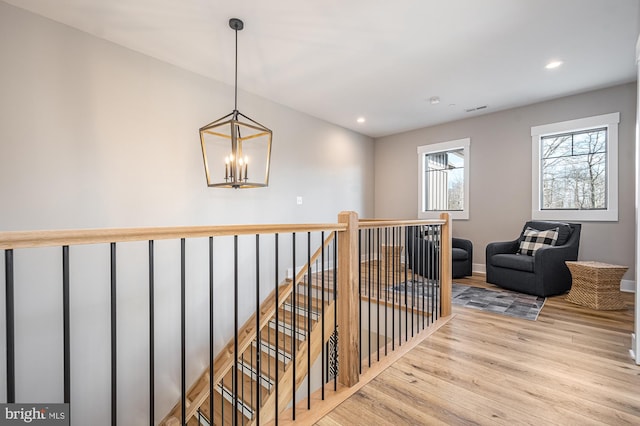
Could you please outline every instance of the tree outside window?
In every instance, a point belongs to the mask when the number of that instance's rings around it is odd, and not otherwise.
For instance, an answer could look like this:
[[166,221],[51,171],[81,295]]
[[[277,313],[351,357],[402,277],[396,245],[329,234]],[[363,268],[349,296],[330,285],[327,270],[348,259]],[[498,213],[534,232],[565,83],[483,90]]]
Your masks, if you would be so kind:
[[611,221],[618,221],[618,125],[621,117],[618,112],[531,127],[532,149],[532,218],[536,220]]
[[607,143],[607,128],[596,129],[557,135],[546,136],[541,138],[542,160],[542,209],[576,209],[580,210],[589,209],[606,209],[607,196],[606,177]]

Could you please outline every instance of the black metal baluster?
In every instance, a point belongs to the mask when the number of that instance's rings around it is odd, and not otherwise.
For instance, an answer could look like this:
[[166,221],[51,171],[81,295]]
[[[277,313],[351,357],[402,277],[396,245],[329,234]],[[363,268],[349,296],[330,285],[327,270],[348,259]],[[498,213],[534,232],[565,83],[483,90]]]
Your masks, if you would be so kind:
[[[435,274],[436,272],[434,264],[435,253],[437,249],[437,245],[434,236],[434,225],[427,225],[427,239],[428,243],[427,248],[428,252],[426,254],[427,274],[421,287],[423,290],[423,329],[424,327],[424,319],[425,313],[430,314],[430,301],[433,290],[433,283],[435,279]],[[428,296],[425,300],[424,296],[425,291]]]
[[70,365],[70,283],[69,260],[69,246],[65,245],[62,249],[63,265],[63,344],[64,348],[63,352],[64,376],[64,403],[70,403],[71,387],[71,383],[70,376],[71,372]]
[[15,403],[15,316],[14,293],[14,276],[13,249],[7,249],[5,252],[5,288],[6,296],[5,300],[6,312],[6,358],[7,392],[7,403]]
[[[405,281],[404,292],[405,316],[405,342],[409,341],[408,340],[408,309],[407,292],[409,283],[408,279],[409,257],[409,250],[411,249],[409,246],[409,226],[404,227],[405,239],[405,275],[404,274]],[[412,270],[412,286],[414,285],[415,279],[415,274]],[[412,258],[415,257],[412,253]]]
[[[433,253],[433,245],[431,239],[431,232],[432,228],[430,224],[427,228],[427,235],[428,233],[427,243],[425,248],[426,252],[423,257],[424,258],[423,263],[424,263],[423,267],[424,275],[422,279],[422,284],[420,287],[419,302],[418,300],[419,305],[421,302],[421,311],[419,308],[418,329],[420,329],[420,319],[422,319],[422,329],[424,329],[425,301],[424,295],[425,291],[424,290],[428,285],[429,279],[429,275],[432,275],[432,266],[431,257]],[[426,285],[424,284],[426,279]]]
[[181,240],[181,424],[186,425],[186,241],[184,237]]
[[[279,234],[275,233],[275,311],[276,331],[279,326],[279,288],[280,290],[279,281]],[[274,419],[276,426],[278,423],[278,417],[279,411],[278,404],[279,368],[279,354],[278,356],[279,348],[279,343],[277,337],[275,341],[275,411]],[[261,349],[259,345],[258,353],[260,353]]]
[[376,319],[377,325],[377,361],[381,360],[380,359],[380,303],[381,281],[381,229],[377,227],[377,260],[378,258],[377,267],[377,293],[376,297],[377,303],[377,315]]
[[369,361],[369,367],[371,367],[371,279],[373,278],[372,263],[373,240],[372,231],[371,227],[367,231],[367,254],[369,257],[369,263],[367,266],[367,291],[369,298],[367,308],[368,323],[367,334],[367,341],[369,348],[369,355],[367,358]]
[[238,352],[239,348],[238,341],[239,322],[238,295],[239,295],[238,288],[238,237],[236,234],[234,237],[234,360],[232,377],[233,377],[232,383],[234,406],[232,420],[234,425],[238,425],[238,414],[239,400],[238,395],[239,391],[238,380]]
[[324,272],[325,270],[325,248],[324,244],[325,238],[325,234],[322,230],[321,235],[322,246],[321,253],[322,274],[321,279],[321,334],[322,338],[321,351],[321,399],[324,400],[325,398],[325,385],[326,381],[325,372],[325,346],[324,342],[325,330],[325,276]]
[[242,426],[246,425],[245,424],[244,405],[246,400],[245,397],[245,390],[244,369],[244,361],[245,363],[244,355],[244,351],[241,356],[240,364],[238,365],[242,365],[242,374],[238,373],[237,373],[239,377],[238,378],[240,382],[240,386],[241,390],[240,392],[241,396],[239,399],[239,404],[242,404],[242,414],[241,418],[242,422]]
[[111,255],[110,267],[111,277],[111,409],[111,422],[113,426],[117,425],[117,329],[116,292],[116,243],[112,242],[110,245]]
[[[441,253],[439,253],[439,255],[437,259],[437,264],[439,267],[439,273],[437,276],[436,288],[440,290],[437,290],[441,293],[442,286],[442,282],[441,277],[442,271],[440,267]],[[435,319],[439,318],[439,310],[437,309],[441,308],[441,302],[438,307],[438,304],[437,299],[436,302],[434,309],[434,313]],[[439,239],[438,237],[439,242],[439,246],[442,247],[442,238],[441,240],[442,232],[442,225],[439,225],[438,229],[439,233]]]
[[433,238],[434,242],[433,246],[434,248],[432,252],[433,277],[430,282],[430,286],[431,298],[428,309],[432,320],[435,318],[434,306],[433,299],[434,299],[436,283],[437,283],[440,271],[438,264],[439,251],[441,250],[440,241],[438,236],[437,225],[432,226],[434,236]]
[[[392,278],[391,282],[392,288],[392,306],[391,304],[392,312],[392,351],[396,350],[395,349],[395,311],[396,289],[396,268],[395,270],[396,262],[396,258],[395,254],[396,246],[396,242],[395,235],[396,229],[392,227],[391,230],[392,245],[393,249],[392,256]],[[399,252],[398,259],[399,259],[400,254]]]
[[384,231],[384,241],[385,251],[384,258],[385,256],[384,280],[383,278],[384,286],[384,351],[384,355],[387,356],[388,348],[387,340],[388,338],[388,326],[387,328],[388,320],[388,290],[389,266],[389,257],[393,258],[393,247],[391,247],[391,256],[389,253],[389,247],[388,234],[389,228],[385,226]]
[[155,333],[154,314],[154,241],[150,240],[148,243],[149,271],[148,275],[149,281],[149,292],[148,296],[149,300],[149,411],[150,425],[155,426],[155,348],[154,337]]
[[427,310],[432,320],[434,315],[433,306],[434,306],[433,302],[435,294],[435,283],[437,280],[438,274],[438,270],[436,262],[437,253],[440,249],[439,242],[436,237],[435,230],[436,229],[434,225],[430,225],[430,229],[432,244],[431,246],[432,248],[430,255],[431,273],[431,277],[428,281],[428,292],[429,296],[427,299]]
[[293,297],[292,301],[293,311],[292,319],[293,325],[293,333],[291,333],[292,355],[292,360],[293,364],[292,367],[293,371],[292,390],[292,420],[295,421],[296,407],[295,385],[296,371],[296,344],[295,340],[297,331],[297,294],[296,271],[296,234],[295,231],[292,235],[293,267]]
[[370,228],[367,230],[368,234],[368,246],[367,250],[368,262],[368,302],[368,339],[367,337],[368,345],[368,367],[371,367],[371,327],[371,318],[372,296],[371,292],[372,290],[371,286],[372,282],[372,237],[372,229]]
[[[362,330],[362,315],[361,308],[362,286],[362,262],[358,260],[358,320],[358,324],[360,333],[359,349],[362,350],[363,344],[362,340],[363,338],[361,330]],[[361,254],[362,252],[362,229],[358,229],[358,253]],[[362,374],[362,361],[360,355],[358,360],[359,364],[359,374]]]
[[417,303],[418,305],[417,333],[420,333],[421,325],[421,319],[423,320],[424,317],[424,297],[423,299],[424,290],[428,284],[430,274],[432,273],[431,268],[431,263],[430,258],[432,251],[430,236],[431,225],[427,225],[425,238],[426,238],[426,243],[424,246],[424,251],[421,256],[422,268],[423,273],[421,277],[421,283],[416,288],[418,299]]
[[427,278],[427,285],[423,287],[422,296],[423,304],[423,308],[422,329],[426,328],[425,327],[425,322],[426,318],[429,313],[429,306],[427,306],[428,301],[425,297],[425,291],[432,284],[434,279],[437,272],[434,261],[436,256],[436,251],[438,250],[438,246],[436,243],[436,237],[434,234],[434,225],[430,225],[429,228],[430,237],[429,240],[431,241],[429,257],[429,275]]
[[[260,306],[261,302],[260,293],[260,247],[259,234],[256,234],[256,331],[257,347],[259,348],[261,344],[260,333]],[[262,379],[261,364],[261,357],[259,351],[256,354],[256,374],[257,378],[256,385],[256,404],[254,408],[256,416],[256,424],[260,426],[260,407],[261,403],[260,399]]]
[[310,410],[311,406],[311,379],[310,375],[311,371],[311,340],[312,318],[312,291],[311,287],[312,283],[311,252],[311,234],[309,231],[307,234],[307,275],[308,279],[307,290],[307,395],[307,409]]
[[333,279],[334,285],[334,302],[336,305],[336,309],[334,309],[334,334],[337,338],[335,339],[334,352],[335,367],[334,382],[334,391],[337,391],[338,371],[339,367],[338,348],[338,338],[339,340],[337,325],[338,324],[337,319],[337,299],[338,295],[337,282],[337,268],[334,266],[339,264],[337,262],[338,244],[337,231],[334,231],[334,236],[333,253],[334,275]]
[[210,425],[213,425],[214,419],[214,372],[214,285],[213,278],[214,274],[213,263],[213,237],[209,237],[209,309],[209,362],[210,366],[209,395],[209,421]]

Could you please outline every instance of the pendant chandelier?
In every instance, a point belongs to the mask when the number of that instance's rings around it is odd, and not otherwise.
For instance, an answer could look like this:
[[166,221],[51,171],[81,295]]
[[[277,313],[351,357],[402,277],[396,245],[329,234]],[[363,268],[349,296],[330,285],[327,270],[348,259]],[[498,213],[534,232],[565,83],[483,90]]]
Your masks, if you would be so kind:
[[208,187],[235,188],[252,188],[268,186],[272,136],[272,131],[239,111],[237,107],[237,99],[238,87],[237,83],[238,55],[238,31],[243,30],[244,24],[240,19],[231,18],[228,25],[235,31],[235,101],[233,111],[225,116],[204,126],[199,130],[206,178]]

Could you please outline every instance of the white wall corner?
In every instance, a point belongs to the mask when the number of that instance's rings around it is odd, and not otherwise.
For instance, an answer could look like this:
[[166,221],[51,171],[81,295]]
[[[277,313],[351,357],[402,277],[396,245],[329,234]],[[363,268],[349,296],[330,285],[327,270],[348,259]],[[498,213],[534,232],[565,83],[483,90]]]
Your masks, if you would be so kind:
[[620,289],[620,291],[625,292],[635,293],[636,291],[636,281],[632,280],[621,280]]

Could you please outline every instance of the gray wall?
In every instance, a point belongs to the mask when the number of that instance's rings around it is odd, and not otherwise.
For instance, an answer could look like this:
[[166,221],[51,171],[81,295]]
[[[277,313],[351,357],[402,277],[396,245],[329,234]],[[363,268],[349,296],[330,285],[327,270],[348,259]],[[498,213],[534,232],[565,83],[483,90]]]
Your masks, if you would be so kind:
[[624,279],[635,280],[634,253],[635,220],[634,215],[634,147],[636,118],[636,83],[631,83],[513,109],[502,111],[377,139],[375,143],[375,217],[396,218],[416,218],[418,206],[417,195],[417,146],[471,137],[470,180],[470,220],[454,220],[453,234],[474,241],[474,267],[484,266],[486,244],[493,241],[510,240],[516,238],[525,221],[531,217],[531,181],[532,177],[530,128],[534,126],[619,111],[621,115],[619,130],[619,222],[584,222],[579,256],[580,260],[596,260],[630,266]]
[[[233,87],[193,74],[0,2],[0,211],[0,231],[71,228],[334,222],[340,210],[354,210],[366,218],[373,215],[374,142],[369,138],[240,91],[239,108],[244,113],[272,128],[274,135],[270,185],[267,189],[237,190],[206,188],[198,131],[201,126],[230,112],[233,106]],[[38,249],[30,255],[21,250],[16,252],[17,370],[19,402],[58,402],[62,401],[60,250]],[[75,424],[109,424],[109,322],[108,246],[72,248],[72,413]],[[119,412],[121,424],[146,424],[147,345],[145,243],[119,247],[119,363]],[[157,305],[157,421],[179,398],[179,244],[158,242]],[[206,298],[188,298],[188,330],[189,384],[204,367],[208,351]],[[217,277],[216,348],[221,347],[230,338],[233,321],[229,275]],[[207,294],[206,240],[189,244],[189,291]],[[229,248],[216,246],[218,264],[232,265]],[[256,309],[251,298],[242,298],[241,320]],[[4,315],[0,315],[0,340],[4,346]],[[230,274],[232,269],[219,267],[216,274]],[[0,367],[0,383],[6,382],[5,369]],[[0,400],[6,400],[5,387],[0,385]],[[303,196],[303,206],[296,206],[296,196]],[[5,365],[5,350],[1,350],[0,365]],[[4,277],[4,262],[0,260],[0,276]],[[4,291],[1,291],[0,306],[4,306]]]

